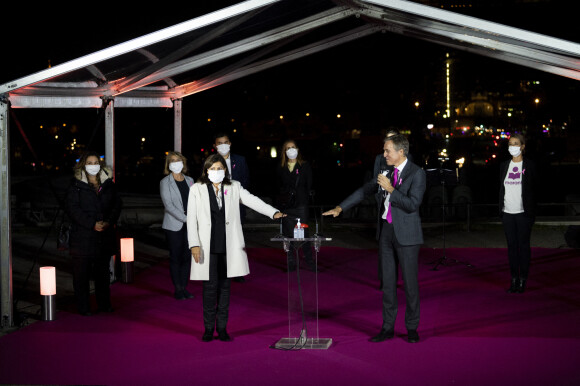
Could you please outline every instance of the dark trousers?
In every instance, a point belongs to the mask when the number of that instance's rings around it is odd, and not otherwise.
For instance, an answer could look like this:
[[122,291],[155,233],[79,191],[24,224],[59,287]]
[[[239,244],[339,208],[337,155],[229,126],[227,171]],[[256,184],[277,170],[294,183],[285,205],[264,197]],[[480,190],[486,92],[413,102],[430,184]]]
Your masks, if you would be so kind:
[[218,332],[226,330],[228,318],[231,281],[227,276],[226,254],[210,254],[209,270],[209,281],[203,281],[203,317],[205,330],[213,332],[216,328]]
[[90,284],[91,276],[94,280],[95,293],[98,309],[105,310],[111,307],[110,294],[110,270],[109,266],[110,262],[110,256],[86,257],[73,256],[73,285],[77,308],[80,313],[85,313],[90,312]]
[[379,242],[379,255],[381,262],[380,266],[382,270],[383,312],[383,324],[382,328],[389,330],[394,328],[397,312],[397,271],[396,256],[398,256],[404,282],[404,287],[406,302],[405,323],[407,330],[416,330],[419,323],[420,306],[419,299],[418,272],[418,256],[421,245],[401,246],[397,240],[394,231],[393,225],[382,220],[382,227]]
[[188,243],[187,228],[185,223],[180,231],[174,231],[166,230],[166,237],[169,249],[169,258],[171,279],[176,291],[186,289],[190,276],[192,258]]
[[[282,232],[285,237],[293,238],[294,228],[297,222],[296,218],[300,218],[301,223],[311,225],[313,224],[308,224],[308,206],[299,206],[301,207],[285,209],[283,212],[287,214],[287,217],[282,218]],[[306,261],[311,263],[313,262],[311,242],[304,242],[302,245],[302,250]],[[296,265],[296,249],[294,243],[290,243],[290,248],[287,254],[289,264]],[[305,228],[304,234],[306,239],[310,236],[309,228]]]
[[507,241],[508,251],[508,255],[511,277],[527,279],[528,275],[531,256],[531,231],[534,220],[522,213],[518,214],[513,214],[503,213],[502,218],[503,226]]

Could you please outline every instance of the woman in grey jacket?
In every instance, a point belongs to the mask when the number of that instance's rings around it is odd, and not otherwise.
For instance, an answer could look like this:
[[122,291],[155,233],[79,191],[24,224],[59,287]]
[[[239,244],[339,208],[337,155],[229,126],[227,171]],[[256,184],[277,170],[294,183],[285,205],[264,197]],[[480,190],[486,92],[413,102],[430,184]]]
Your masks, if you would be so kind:
[[186,288],[189,278],[191,266],[191,255],[189,249],[187,227],[187,205],[190,187],[195,183],[192,178],[185,175],[187,171],[187,160],[181,153],[170,151],[166,157],[164,173],[166,176],[160,181],[160,193],[165,209],[162,227],[165,231],[169,249],[170,271],[172,281],[175,288],[174,297],[178,300],[189,299],[194,297]]

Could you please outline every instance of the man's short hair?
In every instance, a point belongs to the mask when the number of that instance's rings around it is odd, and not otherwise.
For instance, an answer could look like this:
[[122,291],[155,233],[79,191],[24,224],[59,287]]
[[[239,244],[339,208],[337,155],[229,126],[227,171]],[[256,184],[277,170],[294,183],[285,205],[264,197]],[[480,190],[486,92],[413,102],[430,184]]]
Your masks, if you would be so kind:
[[406,157],[408,156],[409,148],[409,143],[407,138],[403,135],[399,134],[399,135],[390,136],[385,138],[384,142],[391,141],[393,142],[394,148],[397,151],[403,149],[404,153],[405,158]]
[[229,141],[230,139],[230,137],[228,133],[224,132],[218,132],[213,135],[214,142],[214,144],[217,139],[223,137],[227,137]]

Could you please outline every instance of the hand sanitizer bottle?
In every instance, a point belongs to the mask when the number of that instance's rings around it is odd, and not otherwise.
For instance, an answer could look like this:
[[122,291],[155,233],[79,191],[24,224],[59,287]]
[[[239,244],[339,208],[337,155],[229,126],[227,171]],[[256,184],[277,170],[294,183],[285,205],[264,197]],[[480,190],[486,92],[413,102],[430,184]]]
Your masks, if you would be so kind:
[[304,232],[299,218],[297,218],[297,223],[294,229],[294,238],[297,239],[303,238]]

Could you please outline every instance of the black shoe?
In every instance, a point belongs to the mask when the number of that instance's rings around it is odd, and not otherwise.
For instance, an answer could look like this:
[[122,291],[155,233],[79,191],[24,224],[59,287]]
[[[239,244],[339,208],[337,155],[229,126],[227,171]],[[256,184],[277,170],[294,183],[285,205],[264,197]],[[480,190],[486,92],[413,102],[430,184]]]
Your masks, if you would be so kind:
[[182,289],[182,294],[185,299],[193,299],[195,296],[188,291],[189,290],[184,289],[183,291]]
[[89,311],[82,311],[78,313],[81,315],[84,316],[92,316],[92,313]]
[[520,278],[519,281],[519,285],[517,289],[517,292],[520,293],[524,293],[525,291],[527,279],[523,278]]
[[202,341],[205,342],[209,342],[213,340],[214,338],[213,331],[210,331],[206,330],[203,335],[202,337]]
[[174,294],[175,299],[179,300],[183,300],[187,297],[184,294],[183,290],[176,290]]
[[232,341],[232,339],[225,330],[221,331],[218,331],[218,339],[221,341],[227,342]]
[[388,330],[382,329],[381,330],[378,335],[375,336],[369,339],[371,340],[368,341],[376,343],[384,341],[388,339],[392,339],[394,336],[394,330],[392,329]]
[[110,313],[114,312],[114,309],[110,306],[108,307],[99,307],[97,311],[100,312],[105,312]]
[[518,279],[516,278],[512,278],[511,281],[510,287],[505,291],[508,293],[514,293],[518,292],[518,291],[520,284]]
[[408,330],[408,334],[407,341],[410,343],[415,343],[419,342],[419,336],[417,332],[417,330]]
[[233,281],[241,283],[244,283],[246,281],[244,277],[242,276],[238,277],[235,277],[233,280]]

